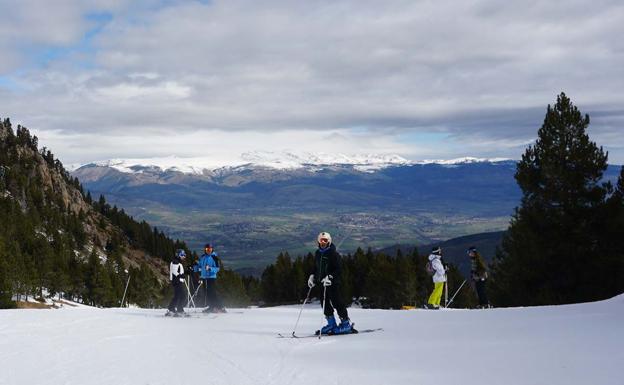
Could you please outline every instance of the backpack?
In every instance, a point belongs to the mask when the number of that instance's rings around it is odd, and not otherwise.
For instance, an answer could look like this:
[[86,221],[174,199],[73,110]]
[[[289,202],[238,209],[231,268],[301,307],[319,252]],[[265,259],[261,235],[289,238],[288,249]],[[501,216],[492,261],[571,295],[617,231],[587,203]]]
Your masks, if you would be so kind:
[[212,257],[215,263],[215,267],[220,269],[221,267],[221,261],[219,257],[215,255],[212,255]]
[[425,264],[425,269],[428,274],[432,276],[435,275],[436,271],[433,267],[431,261],[427,261],[426,266]]

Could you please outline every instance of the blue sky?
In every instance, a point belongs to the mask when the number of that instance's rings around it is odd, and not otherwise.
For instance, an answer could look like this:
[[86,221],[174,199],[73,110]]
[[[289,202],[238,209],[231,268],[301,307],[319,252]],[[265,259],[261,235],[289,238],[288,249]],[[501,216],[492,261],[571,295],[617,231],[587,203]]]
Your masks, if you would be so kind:
[[534,141],[546,109],[563,90],[591,121],[589,136],[609,151],[611,163],[624,164],[624,94],[624,6],[618,1],[569,1],[564,10],[552,1],[508,2],[477,0],[469,2],[380,1],[134,1],[116,0],[39,2],[29,1],[0,1],[0,13],[4,15],[0,33],[0,116],[29,127],[65,163],[83,163],[99,159],[168,156],[220,156],[254,150],[296,150],[349,153],[395,153],[410,159],[447,159],[465,156],[519,158],[527,145]]

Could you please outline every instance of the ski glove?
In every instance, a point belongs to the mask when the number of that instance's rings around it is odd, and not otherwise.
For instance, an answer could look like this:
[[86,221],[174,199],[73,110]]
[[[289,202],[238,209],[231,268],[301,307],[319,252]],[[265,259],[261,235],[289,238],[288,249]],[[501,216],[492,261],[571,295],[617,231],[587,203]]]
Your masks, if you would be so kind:
[[332,285],[332,281],[333,277],[334,276],[328,275],[326,277],[321,280],[321,282],[323,285],[323,286],[327,287]]
[[309,288],[311,288],[315,286],[314,279],[314,274],[311,274],[308,279],[308,281],[307,283]]

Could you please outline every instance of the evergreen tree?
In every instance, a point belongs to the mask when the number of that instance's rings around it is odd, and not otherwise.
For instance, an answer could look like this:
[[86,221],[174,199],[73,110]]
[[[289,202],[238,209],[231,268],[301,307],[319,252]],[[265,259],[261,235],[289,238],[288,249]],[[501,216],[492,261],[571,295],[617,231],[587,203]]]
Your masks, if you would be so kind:
[[293,265],[289,254],[287,253],[280,253],[277,258],[275,264],[275,279],[274,283],[276,286],[275,290],[276,292],[276,296],[275,301],[281,303],[293,302],[297,297],[297,295],[293,272]]
[[10,260],[7,254],[7,249],[6,251],[4,240],[0,233],[0,309],[13,308],[17,305],[15,303],[12,299],[12,290],[11,281],[9,275],[9,266]]
[[353,262],[351,263],[352,281],[352,297],[361,298],[365,296],[366,286],[366,277],[372,265],[371,254],[366,254],[363,249],[358,247],[352,258],[347,259]]
[[539,129],[537,143],[528,147],[517,167],[515,177],[523,193],[521,205],[517,208],[493,267],[492,292],[495,304],[500,306],[554,304],[593,300],[604,297],[597,288],[602,284],[603,274],[612,275],[604,269],[601,239],[599,232],[605,199],[610,187],[600,182],[607,165],[607,154],[588,138],[586,130],[590,122],[588,115],[583,116],[566,95],[561,92],[554,107],[548,106],[543,126]]
[[396,275],[392,260],[387,256],[383,254],[376,254],[372,258],[374,268],[369,268],[366,277],[366,297],[365,306],[373,308],[399,308],[403,304],[399,295],[401,283]]
[[242,280],[247,296],[249,297],[250,303],[260,303],[262,299],[262,295],[260,285],[260,280],[252,276],[242,276]]
[[272,264],[265,268],[262,274],[261,279],[261,290],[263,301],[267,304],[276,304],[279,300],[279,294],[278,290],[276,270],[275,266]]
[[602,216],[603,220],[601,223],[602,227],[600,231],[602,238],[599,244],[604,245],[602,252],[604,255],[604,269],[613,272],[603,277],[603,281],[601,287],[604,293],[600,293],[600,297],[607,297],[624,292],[624,237],[622,237],[622,232],[624,228],[624,167],[621,167],[620,174],[615,189],[607,201]]
[[250,299],[248,295],[242,278],[240,275],[229,269],[223,269],[219,271],[219,275],[217,289],[222,299],[225,306],[234,306],[238,307],[242,306],[246,306],[250,304]]
[[96,305],[101,298],[102,288],[102,281],[103,269],[95,250],[93,250],[89,256],[85,271],[85,286],[86,290],[84,299],[86,304],[92,305]]
[[292,268],[292,273],[293,285],[295,293],[295,297],[294,299],[298,302],[302,302],[305,298],[308,291],[307,280],[309,273],[306,272],[305,265],[303,258],[297,257],[293,263]]
[[150,308],[155,306],[161,302],[165,298],[171,298],[172,293],[167,293],[166,290],[170,288],[171,285],[163,285],[159,284],[158,280],[147,264],[143,262],[139,267],[130,267],[129,271],[130,279],[127,295],[127,303],[135,304],[141,307],[145,307]]

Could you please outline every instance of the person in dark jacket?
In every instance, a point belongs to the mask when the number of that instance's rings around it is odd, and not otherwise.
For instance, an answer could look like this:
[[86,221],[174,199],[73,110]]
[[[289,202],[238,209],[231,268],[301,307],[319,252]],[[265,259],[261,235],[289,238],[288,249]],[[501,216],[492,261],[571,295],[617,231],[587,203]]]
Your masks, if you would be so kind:
[[467,253],[471,261],[471,277],[474,283],[479,300],[479,308],[490,308],[486,292],[486,284],[488,277],[488,272],[484,260],[475,247],[468,248]]
[[184,271],[183,262],[186,256],[185,250],[177,250],[175,256],[170,264],[170,273],[169,277],[174,291],[174,296],[169,304],[166,316],[176,316],[185,315],[184,310],[185,299],[186,290],[184,278]]
[[[318,283],[323,284],[323,289],[321,293],[321,302],[324,307],[324,314],[327,320],[327,325],[320,330],[320,334],[340,334],[352,332],[352,325],[348,316],[347,310],[340,296],[341,270],[341,257],[332,241],[330,233],[322,232],[317,237],[318,248],[315,254],[315,268],[313,274],[309,275],[308,285],[311,289]],[[338,325],[336,322],[334,315],[335,308],[342,322]]]

